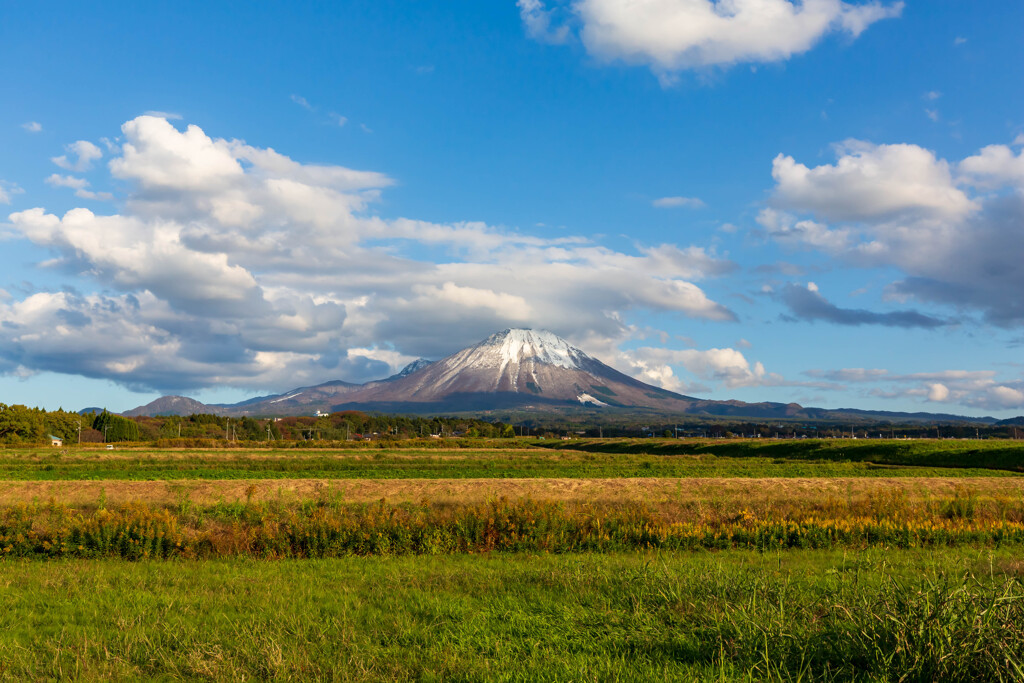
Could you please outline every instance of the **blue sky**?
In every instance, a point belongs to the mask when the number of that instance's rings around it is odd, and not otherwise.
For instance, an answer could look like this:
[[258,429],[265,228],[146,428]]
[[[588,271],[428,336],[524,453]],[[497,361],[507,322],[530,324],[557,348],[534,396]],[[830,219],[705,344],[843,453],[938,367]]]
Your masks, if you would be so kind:
[[0,401],[67,408],[102,405],[124,410],[170,392],[223,402],[338,378],[360,381],[388,375],[416,356],[441,357],[507,326],[547,327],[628,374],[690,395],[850,407],[1004,416],[1024,414],[1024,95],[1024,5],[1009,0],[908,2],[642,0],[508,1],[504,2],[195,3],[3,4],[0,40]]

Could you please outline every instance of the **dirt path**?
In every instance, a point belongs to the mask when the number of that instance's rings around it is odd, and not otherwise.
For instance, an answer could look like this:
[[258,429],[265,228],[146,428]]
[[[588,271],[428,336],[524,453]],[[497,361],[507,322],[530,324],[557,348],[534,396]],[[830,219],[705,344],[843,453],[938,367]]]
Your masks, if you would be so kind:
[[480,502],[500,496],[546,500],[610,502],[642,501],[652,503],[698,501],[748,503],[819,501],[830,498],[845,500],[883,493],[903,493],[910,500],[932,497],[949,497],[959,490],[986,496],[1002,496],[1018,501],[1024,499],[1024,479],[976,478],[869,478],[701,478],[631,478],[597,479],[557,478],[435,480],[431,479],[375,480],[197,480],[155,481],[34,481],[0,482],[0,505],[55,501],[75,505],[97,503],[103,495],[111,505],[132,501],[171,505],[186,500],[200,504],[278,499],[284,501],[323,497],[350,502],[369,502],[384,498],[390,502],[418,502],[425,498],[436,503]]

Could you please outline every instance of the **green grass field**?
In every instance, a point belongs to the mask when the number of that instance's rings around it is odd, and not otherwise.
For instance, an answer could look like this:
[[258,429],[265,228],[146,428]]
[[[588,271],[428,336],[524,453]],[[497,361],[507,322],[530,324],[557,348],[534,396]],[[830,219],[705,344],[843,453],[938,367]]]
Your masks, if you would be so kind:
[[1024,602],[1019,554],[1005,551],[971,550],[929,552],[877,550],[859,553],[807,551],[799,552],[648,553],[561,555],[510,554],[260,562],[250,560],[128,563],[116,561],[7,562],[0,569],[0,677],[10,680],[76,679],[171,680],[937,680],[1018,680],[1024,673]]
[[645,440],[559,442],[558,449],[538,448],[381,449],[357,448],[335,450],[291,448],[172,450],[138,447],[115,450],[15,448],[0,451],[0,480],[344,479],[586,478],[683,477],[850,477],[1007,476],[1024,474],[1024,443],[992,447],[991,442],[877,442],[861,446],[854,442],[755,442],[717,443]]
[[521,442],[499,450],[494,442],[330,448],[107,449],[0,449],[0,680],[886,680],[1024,680],[1024,447],[1016,442],[668,441]]
[[689,440],[617,439],[613,440],[578,440],[561,443],[558,447],[597,453],[690,454],[737,458],[769,458],[789,461],[869,462],[880,465],[918,466],[948,468],[985,468],[1024,472],[1024,441],[989,440],[915,439],[878,440],[828,439],[785,440],[761,439]]

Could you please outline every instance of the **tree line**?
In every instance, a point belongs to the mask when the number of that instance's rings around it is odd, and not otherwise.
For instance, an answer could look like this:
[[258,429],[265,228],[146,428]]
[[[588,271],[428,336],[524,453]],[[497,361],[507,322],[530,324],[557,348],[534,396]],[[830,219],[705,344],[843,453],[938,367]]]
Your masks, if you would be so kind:
[[148,416],[131,418],[104,411],[91,414],[80,414],[59,409],[54,411],[0,403],[0,444],[43,444],[52,436],[60,437],[66,444],[85,443],[154,441],[168,439],[212,439],[233,441],[374,440],[391,440],[434,437],[509,438],[517,434],[512,425],[472,418],[371,415],[356,411],[349,411],[317,417],[306,416],[277,418],[230,417],[207,414],[195,414],[187,416]]
[[279,418],[230,417],[208,414],[127,418],[105,410],[90,415],[0,403],[0,444],[43,444],[52,436],[60,437],[66,444],[153,441],[172,439],[189,439],[243,441],[297,441],[392,440],[438,437],[492,438],[573,436],[614,438],[673,437],[739,438],[745,437],[780,438],[972,438],[1024,439],[1024,426],[963,424],[868,424],[854,425],[735,422],[721,421],[698,423],[691,417],[678,423],[628,421],[621,415],[616,423],[595,424],[593,420],[569,420],[552,417],[502,415],[498,420],[463,417],[427,417],[369,414],[356,411],[337,412],[322,417],[298,416]]

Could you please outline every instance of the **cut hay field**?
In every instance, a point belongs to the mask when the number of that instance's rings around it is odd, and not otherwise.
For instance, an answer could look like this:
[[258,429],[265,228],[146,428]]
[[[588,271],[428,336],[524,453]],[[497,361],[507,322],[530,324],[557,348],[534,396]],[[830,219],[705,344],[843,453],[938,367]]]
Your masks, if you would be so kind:
[[449,447],[234,448],[0,449],[0,680],[80,679],[613,680],[1024,680],[1024,472],[1024,448],[1017,443],[941,442],[815,443],[596,441],[554,444],[489,442]]

